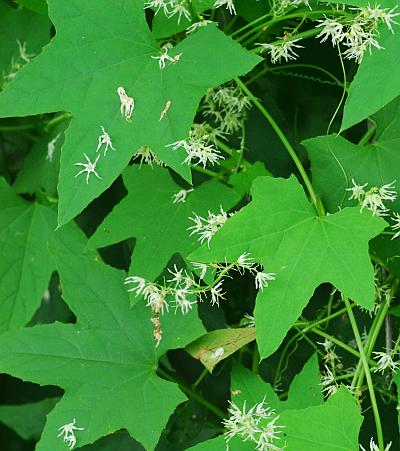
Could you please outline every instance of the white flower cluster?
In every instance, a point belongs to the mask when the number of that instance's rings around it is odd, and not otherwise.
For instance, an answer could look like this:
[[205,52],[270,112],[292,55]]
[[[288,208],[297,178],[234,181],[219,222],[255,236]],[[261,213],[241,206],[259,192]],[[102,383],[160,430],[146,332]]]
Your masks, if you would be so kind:
[[208,163],[213,164],[219,164],[219,160],[224,158],[221,154],[210,141],[211,137],[206,134],[199,134],[197,129],[192,129],[189,133],[189,138],[175,142],[166,146],[172,148],[172,150],[176,150],[182,148],[187,152],[187,156],[183,162],[183,164],[187,164],[202,165],[204,169]]
[[233,437],[238,436],[244,441],[250,441],[256,444],[255,449],[260,451],[279,450],[285,449],[276,445],[277,440],[281,440],[280,434],[285,426],[281,426],[276,424],[279,418],[274,409],[264,407],[265,399],[261,402],[256,404],[246,412],[246,402],[245,400],[241,409],[234,402],[230,401],[230,406],[228,410],[230,417],[222,422],[226,429],[225,435],[228,449],[229,442]]
[[395,181],[384,185],[380,188],[376,187],[372,187],[366,192],[364,188],[369,184],[358,185],[352,178],[353,187],[346,189],[352,193],[348,200],[355,199],[361,204],[361,212],[365,207],[377,216],[387,216],[389,209],[384,205],[383,201],[389,201],[393,202],[397,198],[397,194],[394,188]]
[[334,367],[336,363],[334,362],[339,361],[339,358],[335,352],[335,346],[332,341],[328,340],[330,339],[325,339],[324,342],[316,342],[319,344],[323,346],[325,353],[323,358],[325,362],[330,364],[333,368]]
[[[369,451],[380,451],[380,450],[379,446],[375,443],[373,438],[371,437],[369,445]],[[392,443],[391,441],[385,448],[384,451],[389,451],[391,447]],[[360,450],[363,451],[367,451],[360,443]]]
[[236,12],[234,4],[234,0],[216,0],[214,4],[214,6],[215,8],[224,7],[228,10],[230,14],[236,15]]
[[153,163],[160,166],[164,166],[164,163],[159,159],[157,157],[151,149],[151,148],[147,146],[143,146],[138,149],[134,155],[133,159],[140,159],[140,167],[143,163],[151,165],[152,167]]
[[161,51],[162,51],[161,55],[155,56],[151,56],[151,58],[157,60],[159,65],[160,70],[161,70],[165,69],[167,61],[173,64],[174,64],[178,62],[181,59],[182,53],[178,54],[174,56],[173,57],[169,55],[169,51],[174,47],[171,43],[167,43],[161,47]]
[[378,26],[383,22],[393,32],[392,24],[396,24],[393,18],[400,14],[394,12],[397,7],[391,9],[387,8],[383,9],[378,5],[374,7],[369,6],[364,8],[351,8],[358,12],[357,16],[352,20],[337,18],[334,19],[325,17],[324,21],[319,19],[317,27],[321,27],[321,32],[315,37],[320,38],[322,43],[329,39],[335,47],[339,42],[347,48],[342,55],[348,59],[353,59],[360,64],[366,51],[371,51],[372,47],[382,48],[377,40],[379,36]]
[[321,382],[322,392],[326,394],[328,397],[334,394],[338,391],[339,387],[339,386],[336,381],[335,377],[333,373],[328,366],[325,365],[325,373],[321,373]]
[[21,43],[17,38],[16,42],[18,47],[19,55],[17,59],[12,58],[10,68],[8,73],[3,72],[3,76],[5,83],[12,81],[15,77],[18,71],[20,70],[24,63],[28,63],[36,55],[28,53],[26,47],[27,43],[25,42]]
[[223,209],[220,205],[220,212],[216,214],[208,212],[208,217],[204,218],[200,216],[193,212],[194,216],[189,218],[195,224],[187,229],[193,231],[189,235],[197,234],[199,235],[198,240],[202,244],[205,240],[209,244],[211,239],[216,233],[225,223],[228,219],[228,215]]
[[154,8],[157,15],[161,9],[165,15],[169,18],[178,15],[178,23],[180,23],[182,16],[188,20],[191,20],[191,15],[189,5],[190,0],[147,0],[145,3],[145,8]]
[[231,134],[239,130],[243,121],[247,114],[247,110],[249,110],[251,106],[251,100],[242,92],[240,88],[235,85],[228,84],[222,86],[217,89],[209,89],[203,99],[201,110],[204,115],[211,118],[221,136],[225,134]]
[[311,9],[311,7],[309,3],[309,0],[273,0],[273,3],[272,10],[275,18],[283,15],[289,7],[293,7],[306,6]]
[[282,58],[286,62],[297,59],[299,55],[297,54],[295,49],[304,48],[304,47],[295,43],[298,42],[298,39],[291,39],[290,35],[286,34],[281,40],[275,43],[258,43],[261,47],[262,51],[267,51],[270,55],[271,61],[273,64],[282,62]]
[[378,366],[373,369],[374,372],[381,372],[382,374],[387,370],[388,370],[392,372],[396,372],[400,367],[400,362],[398,361],[394,361],[394,355],[396,354],[396,350],[391,351],[393,352],[373,352],[376,356],[377,357],[373,357],[377,360],[377,365]]

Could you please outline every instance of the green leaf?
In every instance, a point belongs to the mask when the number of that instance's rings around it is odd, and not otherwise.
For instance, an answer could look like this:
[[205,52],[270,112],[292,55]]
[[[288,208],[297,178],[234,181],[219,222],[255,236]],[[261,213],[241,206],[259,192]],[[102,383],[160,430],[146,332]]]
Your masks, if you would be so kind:
[[[394,376],[394,380],[396,385],[398,394],[399,394],[400,392],[400,372],[398,371]],[[398,395],[398,402],[397,406],[398,414],[398,420],[399,430],[400,428],[400,396]]]
[[12,67],[14,62],[20,66],[26,64],[20,57],[19,49],[17,39],[21,45],[26,44],[26,52],[28,55],[39,54],[42,48],[50,39],[50,31],[51,23],[49,19],[27,10],[17,10],[8,6],[8,5],[1,1],[0,6],[0,66],[2,70],[0,72],[0,88],[4,81],[4,77],[12,73],[16,72],[16,67]]
[[18,405],[0,405],[0,421],[16,432],[19,436],[28,441],[33,440],[37,441],[41,434],[46,420],[46,416],[54,407],[59,400],[59,398],[49,398],[38,402]]
[[67,246],[73,252],[82,252],[86,244],[86,239],[83,233],[76,224],[72,223],[62,230],[55,231],[57,223],[56,212],[51,208],[35,203],[28,203],[17,197],[13,191],[3,180],[0,186],[0,199],[9,197],[8,203],[2,203],[2,208],[0,212],[0,311],[0,331],[12,330],[25,326],[29,321],[40,304],[44,292],[48,285],[52,272],[56,270],[57,266],[48,248],[50,244]]
[[46,0],[16,0],[18,4],[27,8],[35,12],[43,15],[47,15],[48,11]]
[[[58,188],[60,199],[58,223],[65,224],[85,208],[91,201],[108,188],[129,162],[133,154],[142,146],[150,146],[159,158],[188,180],[190,180],[190,167],[182,164],[184,151],[173,151],[165,146],[187,136],[201,98],[208,88],[219,85],[252,69],[262,59],[234,42],[214,26],[205,27],[187,38],[170,51],[171,56],[182,54],[177,64],[169,64],[161,71],[157,60],[152,58],[160,55],[161,51],[149,30],[143,9],[143,0],[116,0],[111,9],[108,0],[71,0],[67,3],[60,0],[49,0],[49,14],[57,30],[56,36],[42,54],[19,72],[14,81],[0,96],[1,117],[32,115],[47,112],[68,111],[73,113],[71,125],[67,131],[61,159],[60,179]],[[101,179],[93,177],[87,185],[84,176],[75,177],[79,170],[74,164],[84,162],[84,152],[93,162],[102,125],[109,133],[116,151],[110,150],[106,157],[102,156],[96,167]],[[134,98],[136,107],[131,122],[127,122],[120,114],[120,102],[117,92],[117,87],[124,87],[128,95]],[[160,123],[160,115],[168,101],[172,101],[167,117]]]
[[194,358],[200,360],[205,367],[211,372],[220,361],[228,357],[241,348],[255,339],[255,328],[239,328],[237,329],[223,329],[212,331],[201,337],[186,347],[186,351]]
[[211,241],[210,250],[204,246],[188,257],[194,261],[214,262],[219,261],[234,261],[244,252],[250,252],[254,258],[264,266],[264,272],[276,273],[276,280],[271,282],[269,287],[258,293],[255,311],[257,338],[261,357],[267,357],[277,349],[288,331],[300,314],[315,290],[321,283],[330,282],[347,296],[363,307],[372,308],[374,304],[374,295],[373,270],[368,253],[368,241],[383,230],[386,223],[380,218],[373,217],[369,212],[360,213],[359,208],[345,209],[335,214],[319,218],[307,199],[301,186],[293,175],[288,179],[276,179],[269,177],[259,177],[253,184],[252,191],[253,201],[233,216],[227,222]]
[[174,182],[167,169],[158,167],[142,166],[135,165],[127,168],[122,175],[128,194],[112,211],[100,225],[95,233],[89,240],[89,245],[97,248],[106,246],[132,237],[136,238],[136,244],[131,261],[130,272],[153,281],[167,265],[170,259],[177,252],[184,258],[199,246],[198,242],[188,229],[194,223],[188,218],[193,216],[193,212],[206,217],[208,210],[215,212],[222,206],[226,211],[230,209],[238,202],[239,198],[233,190],[214,180],[204,183],[188,194],[185,202],[173,203],[173,195],[183,189]]
[[[400,143],[400,115],[394,120],[389,123],[373,145],[363,147],[352,143],[339,136],[334,135],[317,137],[303,142],[312,163],[313,184],[321,198],[327,211],[333,212],[340,208],[357,205],[357,200],[349,200],[350,194],[346,189],[352,186],[352,178],[359,186],[368,182],[368,187],[379,187],[397,180],[400,168],[400,155],[398,151]],[[400,199],[386,205],[392,209],[400,209]]]
[[184,346],[204,332],[195,310],[183,318],[168,314],[161,319],[164,336],[159,348],[155,348],[152,336],[151,312],[141,303],[130,309],[126,288],[123,283],[124,273],[84,256],[74,258],[63,250],[53,249],[56,254],[64,298],[78,318],[76,324],[56,324],[27,328],[19,332],[5,333],[0,339],[0,371],[40,384],[58,385],[65,390],[64,396],[48,417],[37,451],[65,451],[65,444],[55,433],[59,427],[70,422],[76,417],[77,426],[86,428],[76,433],[79,446],[92,443],[101,437],[124,428],[147,449],[153,449],[168,418],[178,404],[186,399],[175,385],[156,377],[157,358],[170,348]]
[[349,89],[348,97],[345,104],[341,130],[344,130],[358,123],[379,110],[396,97],[400,95],[400,87],[398,74],[397,59],[400,49],[400,30],[398,26],[394,24],[394,34],[387,29],[383,30],[379,39],[379,42],[383,49],[373,49],[371,55],[367,54],[363,60],[357,73]]
[[262,176],[271,175],[269,171],[265,168],[264,163],[259,161],[245,168],[240,172],[232,174],[230,178],[229,177],[229,182],[233,187],[238,194],[242,197],[250,192],[251,187],[253,182],[257,177]]
[[[22,169],[18,173],[13,188],[19,193],[27,193],[32,194],[42,189],[45,191],[48,196],[57,197],[57,188],[60,164],[61,148],[64,141],[64,132],[70,122],[66,121],[58,127],[54,129],[52,133],[47,137],[47,141],[40,141],[34,145],[25,159]],[[49,147],[53,144],[54,148],[53,152],[49,151]]]
[[358,449],[358,435],[363,418],[357,405],[351,394],[345,387],[341,387],[336,394],[331,396],[325,404],[298,410],[288,410],[282,413],[279,420],[279,424],[285,425],[284,433],[287,446],[289,450],[304,451],[335,451],[339,450],[354,451]]

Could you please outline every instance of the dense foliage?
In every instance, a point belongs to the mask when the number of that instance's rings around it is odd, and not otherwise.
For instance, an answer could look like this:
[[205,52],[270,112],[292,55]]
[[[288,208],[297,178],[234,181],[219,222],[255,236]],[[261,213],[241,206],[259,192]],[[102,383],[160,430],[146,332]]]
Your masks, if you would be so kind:
[[0,385],[0,444],[3,451],[60,451],[78,448],[93,451],[186,450],[393,451],[400,449],[396,384],[400,384],[399,284],[400,276],[400,200],[397,189],[400,170],[400,84],[399,80],[400,16],[396,0],[342,0],[0,0]]

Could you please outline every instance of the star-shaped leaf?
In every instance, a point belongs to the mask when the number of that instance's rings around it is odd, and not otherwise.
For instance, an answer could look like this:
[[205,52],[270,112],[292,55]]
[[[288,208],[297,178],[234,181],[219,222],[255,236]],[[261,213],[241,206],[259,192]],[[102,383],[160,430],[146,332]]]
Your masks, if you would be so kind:
[[221,206],[227,211],[235,205],[239,199],[238,195],[230,188],[215,180],[204,183],[191,192],[187,193],[185,201],[174,203],[174,197],[182,188],[175,183],[166,169],[158,167],[153,169],[149,166],[130,166],[124,171],[123,178],[128,194],[112,211],[106,218],[89,241],[89,245],[99,248],[130,238],[136,238],[136,243],[131,262],[130,273],[153,280],[160,274],[174,254],[178,253],[184,258],[199,246],[195,236],[191,236],[188,228],[194,224],[189,218],[195,213],[201,216],[207,216],[208,210],[217,213]]
[[[57,33],[51,44],[41,54],[18,73],[13,83],[0,96],[0,117],[32,115],[47,112],[68,111],[73,113],[73,119],[67,132],[62,154],[59,187],[59,225],[65,224],[86,207],[88,203],[109,187],[140,146],[150,146],[157,156],[185,178],[190,181],[190,167],[182,164],[184,151],[173,151],[165,146],[187,136],[200,100],[208,88],[216,86],[252,69],[261,59],[234,42],[214,26],[205,27],[187,38],[169,52],[171,58],[180,55],[174,65],[170,61],[162,71],[155,57],[162,54],[146,23],[142,0],[115,0],[111,7],[109,0],[49,0],[49,14],[56,27]],[[92,176],[88,185],[83,175],[75,179],[78,169],[74,164],[85,162],[84,153],[94,162],[102,125],[106,129],[116,150],[111,150],[97,162],[96,170],[102,179]],[[135,100],[135,107],[131,122],[126,121],[120,112],[120,100],[116,90],[121,86]],[[160,122],[160,115],[167,103],[171,102],[167,115]]]
[[368,254],[368,241],[383,230],[386,223],[380,218],[373,217],[368,211],[361,215],[359,208],[348,208],[329,216],[318,217],[306,197],[297,179],[293,176],[288,179],[276,179],[269,177],[260,177],[253,182],[252,193],[253,199],[251,203],[233,216],[215,236],[211,242],[210,250],[204,247],[188,257],[195,261],[213,262],[226,260],[234,261],[244,252],[250,252],[256,260],[264,265],[264,271],[276,273],[276,280],[271,282],[269,287],[258,293],[255,311],[257,338],[261,356],[265,357],[273,353],[278,347],[294,322],[298,318],[314,291],[321,283],[329,282],[357,303],[367,308],[372,308],[374,300],[373,270]]
[[147,449],[153,449],[168,418],[175,408],[185,397],[174,384],[158,378],[156,374],[157,358],[169,348],[183,346],[205,332],[195,310],[185,317],[166,315],[161,320],[163,335],[160,347],[156,348],[152,337],[153,325],[150,320],[151,312],[141,302],[130,310],[127,290],[123,283],[124,273],[84,256],[73,258],[66,250],[54,247],[52,251],[56,254],[64,298],[78,318],[76,324],[55,323],[50,325],[27,328],[21,331],[6,333],[0,337],[0,371],[11,374],[22,379],[42,384],[58,385],[65,390],[64,396],[49,415],[37,451],[65,451],[66,445],[57,434],[58,428],[76,419],[76,426],[85,429],[76,433],[78,447],[92,442],[123,427]]
[[54,209],[37,203],[29,203],[18,197],[3,179],[0,180],[0,252],[0,332],[19,328],[24,326],[28,323],[39,306],[44,292],[48,285],[52,272],[56,270],[57,266],[52,255],[49,251],[48,246],[52,242],[67,246],[72,252],[81,253],[86,245],[86,237],[74,222],[62,229],[55,231],[57,224],[57,215]]

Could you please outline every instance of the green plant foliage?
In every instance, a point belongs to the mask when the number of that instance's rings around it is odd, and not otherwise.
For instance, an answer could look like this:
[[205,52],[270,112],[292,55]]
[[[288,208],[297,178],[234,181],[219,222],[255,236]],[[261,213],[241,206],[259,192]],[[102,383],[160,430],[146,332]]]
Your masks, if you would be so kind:
[[[260,177],[254,183],[252,189],[252,202],[229,220],[223,229],[215,237],[209,250],[204,247],[191,255],[190,259],[207,262],[228,260],[233,262],[243,252],[249,252],[270,272],[276,273],[276,279],[265,292],[259,292],[255,311],[256,323],[268,324],[268,330],[261,329],[257,331],[257,340],[262,358],[266,357],[274,352],[280,344],[291,326],[301,313],[317,286],[324,282],[330,282],[348,296],[365,308],[373,307],[374,290],[372,279],[372,267],[369,261],[367,242],[381,232],[385,226],[384,221],[369,214],[360,215],[358,209],[347,209],[326,217],[318,217],[306,198],[300,185],[294,177],[287,180],[267,177]],[[352,276],[358,280],[356,285],[351,280]],[[350,245],[352,249],[351,253],[345,252]],[[311,269],[318,268],[318,272]]]
[[[221,206],[228,211],[240,200],[234,191],[214,180],[203,184],[196,188],[194,192],[188,192],[185,202],[174,202],[174,197],[181,189],[172,179],[167,170],[162,168],[130,166],[123,174],[124,183],[129,194],[113,210],[106,218],[89,241],[89,245],[99,248],[130,238],[136,238],[136,243],[129,271],[153,281],[167,265],[172,256],[177,252],[184,258],[199,245],[195,238],[190,236],[188,229],[192,224],[190,218],[194,212],[202,216],[206,216],[208,211],[218,211]],[[157,259],[149,259],[148,255],[157,255]]]

